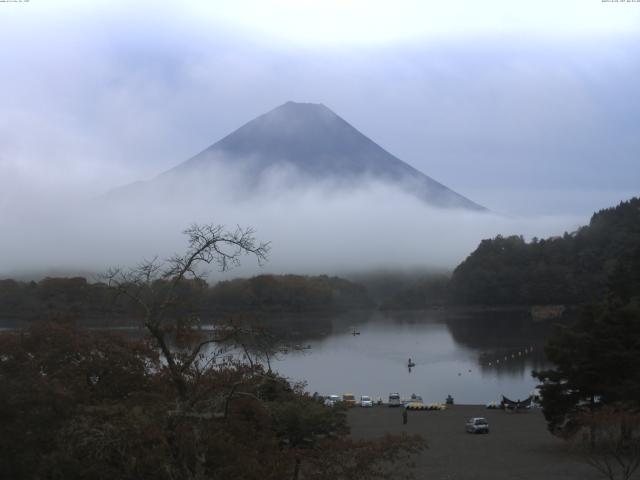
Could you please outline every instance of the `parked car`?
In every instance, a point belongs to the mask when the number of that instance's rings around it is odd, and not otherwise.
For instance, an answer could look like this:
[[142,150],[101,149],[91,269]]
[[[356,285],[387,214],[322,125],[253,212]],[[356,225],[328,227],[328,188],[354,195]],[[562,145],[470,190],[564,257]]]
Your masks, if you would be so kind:
[[412,393],[409,399],[404,400],[403,404],[405,407],[410,403],[416,402],[419,403],[423,403],[423,400],[421,395],[418,395],[414,393]]
[[331,407],[342,401],[342,398],[338,395],[329,395],[329,396],[325,398],[324,404]]
[[468,420],[465,425],[467,433],[489,433],[489,423],[485,418],[481,417],[475,417]]
[[388,403],[389,407],[398,407],[402,406],[402,402],[399,393],[391,393],[389,394]]
[[404,402],[404,407],[410,410],[422,410],[427,408],[427,405],[425,405],[421,395],[414,394],[411,395],[410,399]]
[[371,397],[364,395],[360,397],[360,406],[363,407],[373,407],[373,401]]
[[342,401],[349,407],[353,407],[357,404],[356,400],[355,395],[351,393],[346,393],[342,395]]

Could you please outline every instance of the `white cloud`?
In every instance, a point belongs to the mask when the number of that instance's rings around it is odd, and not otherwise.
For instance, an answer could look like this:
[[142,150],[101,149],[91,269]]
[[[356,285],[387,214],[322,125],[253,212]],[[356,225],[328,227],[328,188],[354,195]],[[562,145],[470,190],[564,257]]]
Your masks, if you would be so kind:
[[205,20],[240,27],[251,33],[262,33],[283,43],[292,41],[312,46],[377,45],[390,43],[447,37],[464,37],[486,34],[510,35],[515,33],[526,36],[549,35],[564,38],[576,35],[584,35],[637,32],[640,12],[635,4],[617,5],[579,0],[545,0],[533,2],[506,0],[461,0],[452,2],[415,0],[400,0],[392,2],[383,0],[279,0],[267,2],[256,0],[242,0],[231,2],[190,2],[188,7],[201,14]]
[[[498,235],[520,234],[542,237],[559,234],[588,220],[579,216],[558,216],[509,218],[495,214],[431,208],[420,201],[386,184],[370,183],[348,190],[328,184],[313,186],[296,181],[292,173],[275,173],[256,194],[243,195],[229,172],[218,170],[182,180],[180,188],[174,183],[156,184],[141,195],[118,192],[100,201],[72,202],[48,198],[19,211],[5,209],[0,216],[0,263],[4,269],[0,275],[21,271],[42,272],[56,270],[100,272],[113,265],[133,264],[139,260],[157,255],[165,257],[184,249],[184,240],[179,233],[193,222],[248,226],[255,228],[259,239],[272,242],[270,261],[262,271],[278,273],[343,273],[381,268],[452,268],[467,256],[482,239]],[[250,258],[233,275],[250,275],[260,271]]]
[[[16,269],[61,266],[98,268],[181,247],[180,230],[193,220],[256,225],[261,237],[275,241],[270,269],[326,268],[378,262],[454,264],[484,236],[512,233],[541,236],[559,233],[585,221],[594,209],[607,206],[638,192],[640,138],[636,134],[640,97],[634,94],[640,67],[638,51],[640,3],[614,4],[585,0],[417,2],[336,1],[140,2],[98,0],[94,2],[59,1],[0,4],[0,62],[3,66],[0,88],[0,264]],[[164,212],[153,208],[96,213],[85,200],[113,186],[154,176],[193,155],[247,121],[287,100],[322,102],[395,155],[475,201],[500,212],[530,217],[518,219],[457,215],[429,210],[407,197],[376,188],[340,198],[325,198],[320,191],[296,192],[299,198],[272,198],[257,206],[214,201],[208,210]],[[397,250],[382,233],[400,232]]]

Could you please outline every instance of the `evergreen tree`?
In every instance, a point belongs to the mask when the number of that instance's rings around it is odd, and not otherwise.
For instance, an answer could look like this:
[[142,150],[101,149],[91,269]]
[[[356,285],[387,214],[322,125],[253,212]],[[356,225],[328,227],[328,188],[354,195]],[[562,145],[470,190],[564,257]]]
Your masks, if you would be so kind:
[[543,382],[540,388],[543,400],[542,404],[549,428],[554,433],[572,434],[580,425],[576,420],[587,410],[592,412],[604,406],[610,406],[629,411],[640,409],[640,283],[638,279],[640,275],[639,248],[626,261],[620,262],[610,277],[607,299],[601,303],[584,308],[575,325],[560,327],[548,342],[546,349],[547,358],[555,364],[555,368],[540,372],[534,372],[534,376]]

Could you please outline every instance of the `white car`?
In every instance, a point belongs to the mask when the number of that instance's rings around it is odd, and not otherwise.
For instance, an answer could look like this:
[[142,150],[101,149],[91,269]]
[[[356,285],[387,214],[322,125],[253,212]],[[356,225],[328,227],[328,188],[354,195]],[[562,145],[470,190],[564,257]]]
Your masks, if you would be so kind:
[[489,433],[489,423],[485,418],[481,417],[470,418],[465,425],[467,433]]
[[389,396],[388,403],[389,407],[398,407],[402,406],[402,402],[399,393],[390,393]]
[[326,397],[324,402],[325,406],[333,407],[334,406],[338,403],[342,401],[342,397],[338,395],[328,395],[330,396]]
[[363,407],[373,407],[373,401],[371,397],[364,395],[360,397],[360,406]]

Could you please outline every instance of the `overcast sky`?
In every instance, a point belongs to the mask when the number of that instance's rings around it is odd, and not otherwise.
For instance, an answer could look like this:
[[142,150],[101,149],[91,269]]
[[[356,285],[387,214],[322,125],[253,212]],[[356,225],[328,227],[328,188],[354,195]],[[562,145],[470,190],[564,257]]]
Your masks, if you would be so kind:
[[593,0],[518,1],[498,0],[444,2],[347,0],[195,2],[108,1],[74,2],[33,0],[27,3],[0,3],[0,189],[0,203],[12,203],[27,191],[79,194],[97,193],[119,184],[150,177],[190,157],[259,114],[288,100],[324,103],[387,150],[441,182],[491,209],[512,214],[587,213],[638,193],[640,184],[640,3],[616,3]]

